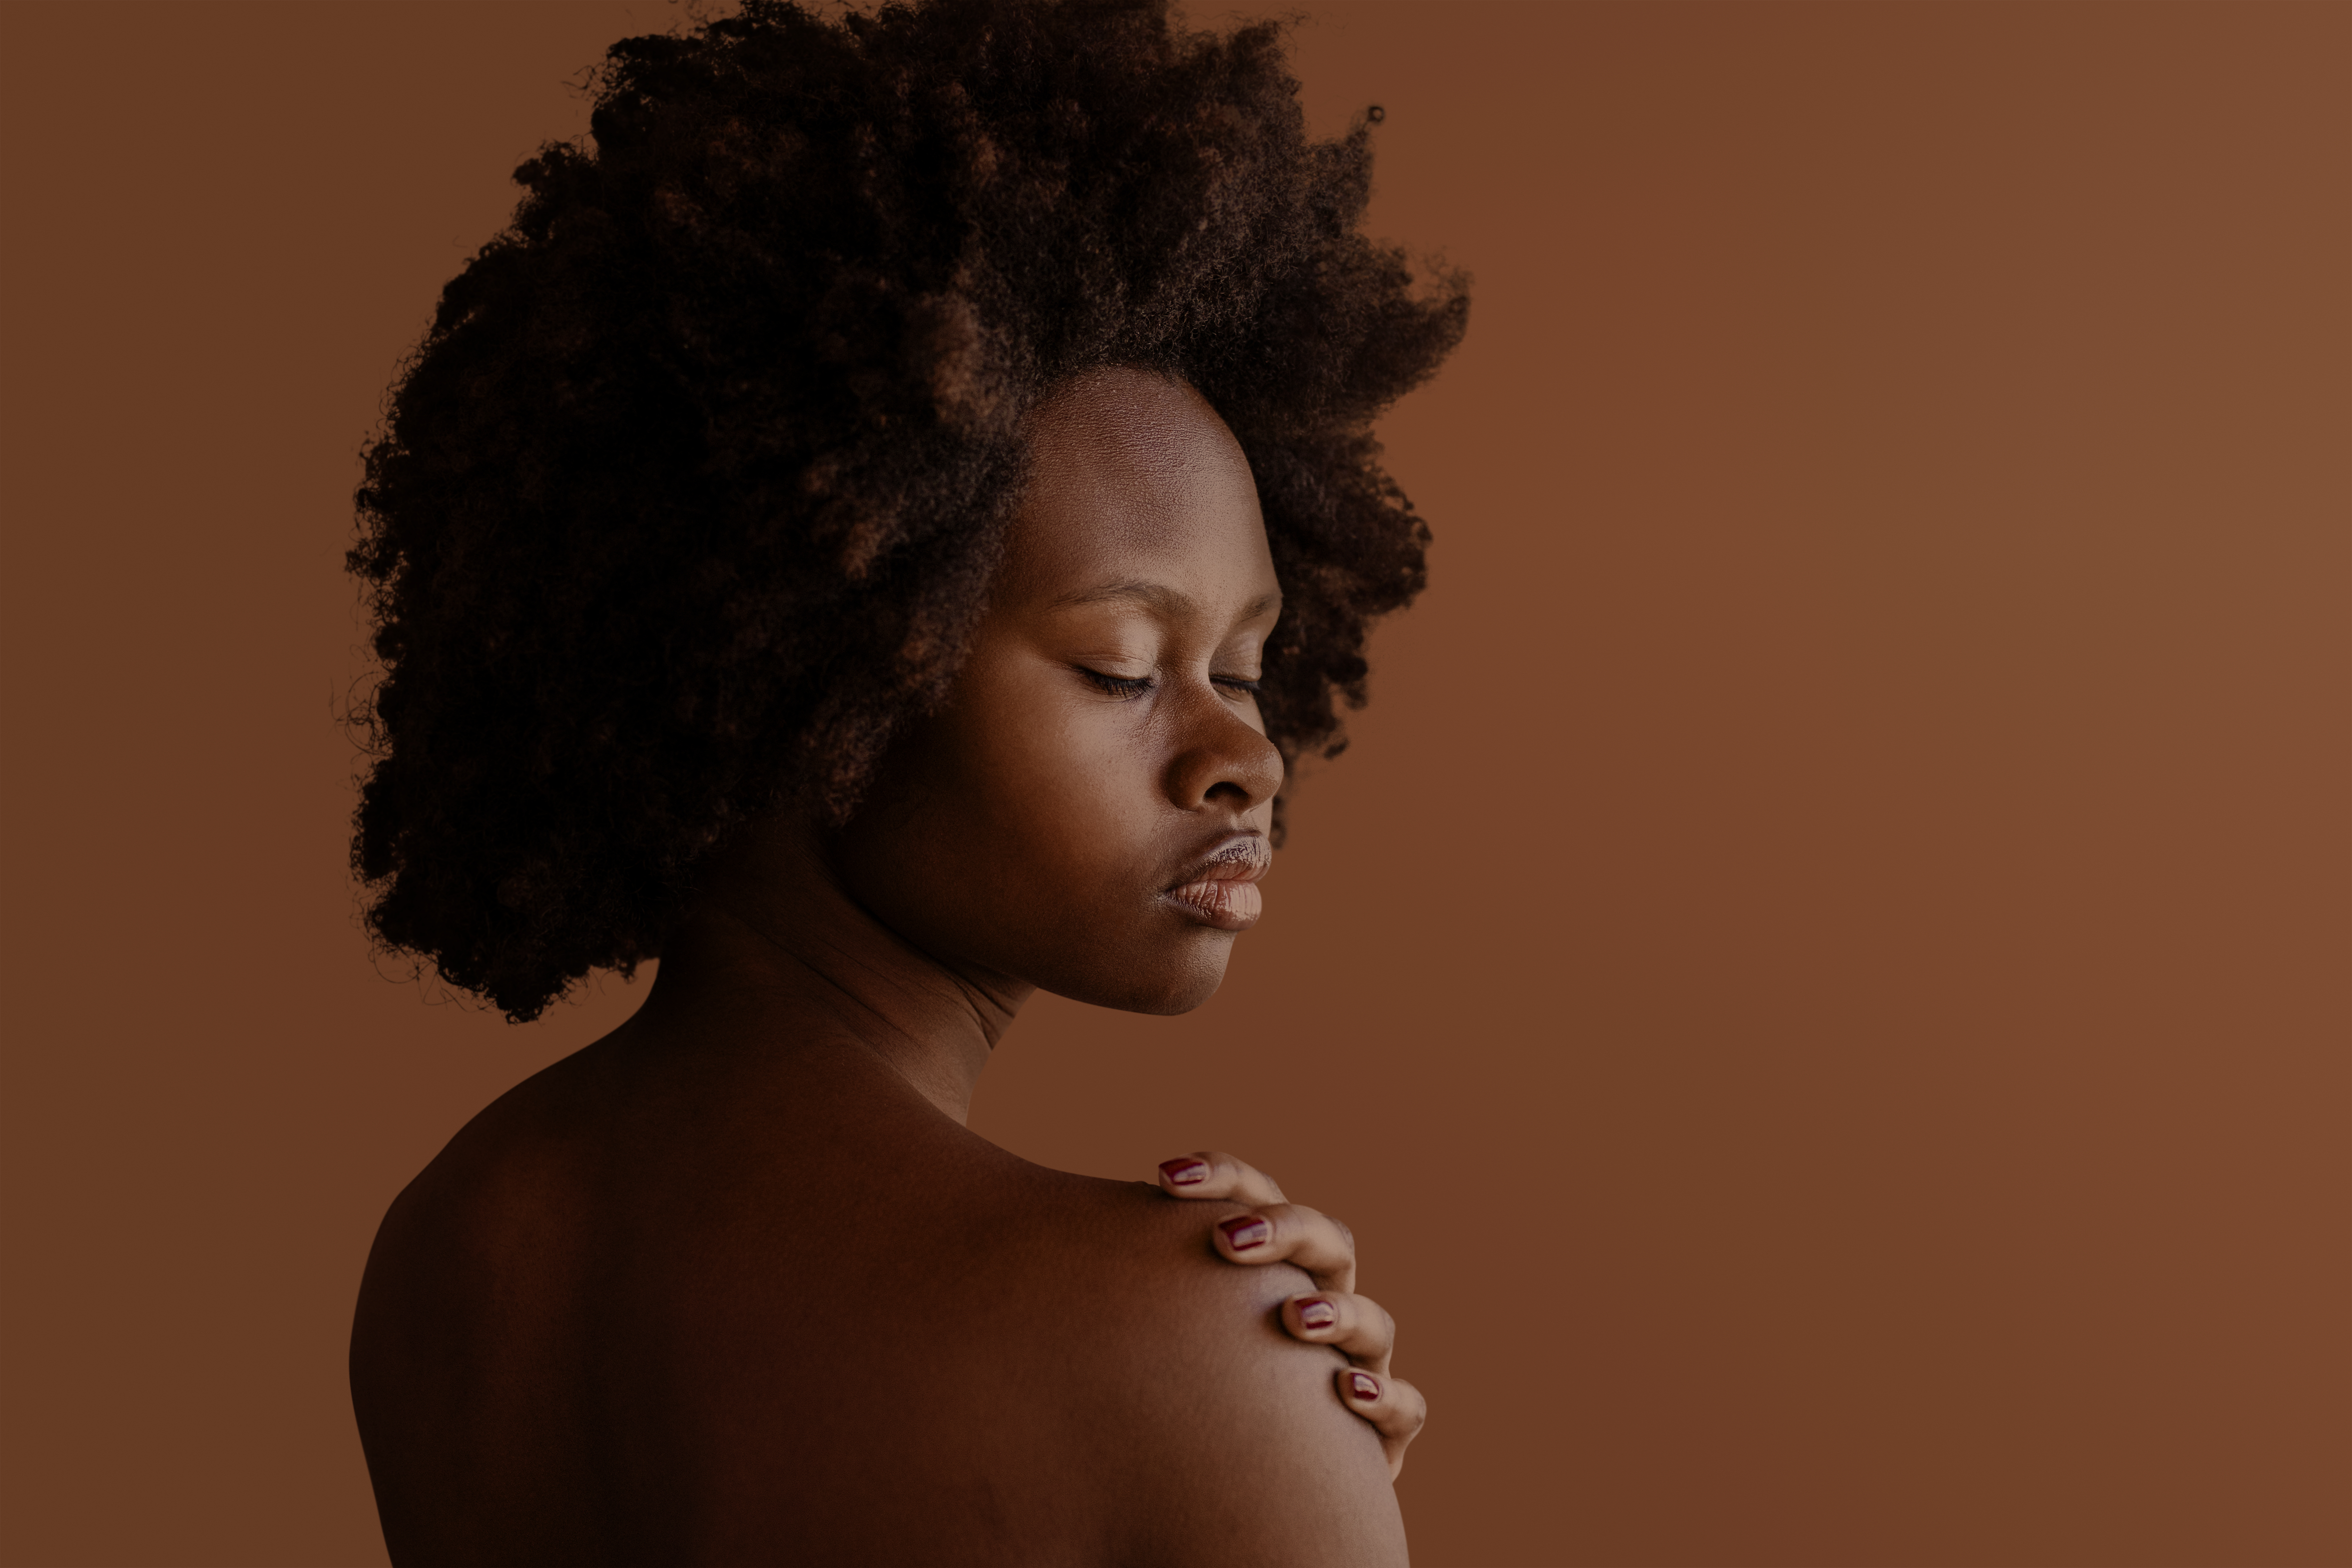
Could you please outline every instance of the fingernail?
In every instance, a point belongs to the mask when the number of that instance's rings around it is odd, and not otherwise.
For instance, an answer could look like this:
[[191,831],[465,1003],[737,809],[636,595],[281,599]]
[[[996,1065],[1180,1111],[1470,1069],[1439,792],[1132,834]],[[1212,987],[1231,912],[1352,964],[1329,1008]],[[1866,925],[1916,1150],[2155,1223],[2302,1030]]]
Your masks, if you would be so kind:
[[1381,1392],[1381,1385],[1377,1379],[1369,1375],[1359,1372],[1349,1374],[1350,1387],[1355,1397],[1361,1401],[1370,1402],[1377,1400]]
[[1205,1180],[1210,1172],[1210,1166],[1206,1162],[1192,1158],[1181,1158],[1165,1162],[1159,1167],[1162,1175],[1171,1185],[1179,1186],[1196,1185]]
[[1270,1240],[1271,1225],[1259,1217],[1244,1215],[1221,1222],[1219,1228],[1226,1237],[1230,1247],[1236,1251],[1251,1249]]
[[1312,1329],[1319,1329],[1333,1326],[1337,1318],[1336,1307],[1330,1301],[1320,1299],[1309,1299],[1300,1301],[1298,1308],[1298,1316],[1302,1326]]

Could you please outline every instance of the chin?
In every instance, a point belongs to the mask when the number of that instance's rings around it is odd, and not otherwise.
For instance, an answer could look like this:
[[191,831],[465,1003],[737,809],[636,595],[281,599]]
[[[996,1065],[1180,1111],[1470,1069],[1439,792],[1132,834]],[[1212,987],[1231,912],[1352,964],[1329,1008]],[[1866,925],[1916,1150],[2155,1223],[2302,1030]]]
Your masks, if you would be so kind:
[[1035,982],[1045,990],[1091,1005],[1154,1016],[1173,1016],[1190,1012],[1208,1001],[1221,987],[1232,954],[1234,933],[1201,930],[1189,935],[1172,950],[1165,948],[1149,956],[1124,954],[1107,963],[1098,957],[1068,974]]

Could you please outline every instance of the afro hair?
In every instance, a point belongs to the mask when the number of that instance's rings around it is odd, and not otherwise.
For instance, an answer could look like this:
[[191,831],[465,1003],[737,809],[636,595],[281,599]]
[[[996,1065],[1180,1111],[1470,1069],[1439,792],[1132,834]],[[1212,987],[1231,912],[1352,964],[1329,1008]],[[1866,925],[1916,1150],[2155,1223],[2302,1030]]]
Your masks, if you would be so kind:
[[1427,529],[1379,465],[1373,417],[1434,371],[1466,325],[1465,279],[1445,271],[1418,281],[1403,253],[1364,237],[1372,111],[1340,141],[1308,141],[1277,25],[1207,35],[1178,26],[1160,0],[934,0],[828,17],[783,0],[748,0],[739,16],[614,45],[595,80],[590,143],[548,145],[515,175],[527,193],[511,223],[449,283],[368,451],[351,567],[367,588],[381,673],[360,716],[371,754],[352,846],[373,936],[525,1020],[591,970],[656,958],[703,853],[734,826],[782,809],[844,821],[898,726],[941,702],[983,600],[1023,480],[1025,413],[1071,374],[1108,364],[1150,369],[1192,384],[1234,430],[1254,470],[1286,609],[1265,658],[1261,711],[1286,761],[1339,748],[1339,706],[1364,701],[1366,628],[1423,587]]

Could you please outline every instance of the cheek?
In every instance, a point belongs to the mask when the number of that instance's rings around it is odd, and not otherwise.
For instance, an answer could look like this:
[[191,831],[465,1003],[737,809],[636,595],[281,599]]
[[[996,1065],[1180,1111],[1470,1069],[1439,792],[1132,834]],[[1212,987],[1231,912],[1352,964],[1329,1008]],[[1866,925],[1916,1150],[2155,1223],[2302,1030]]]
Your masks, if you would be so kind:
[[1017,708],[965,702],[927,727],[886,771],[884,785],[845,837],[844,870],[859,902],[918,946],[944,960],[971,962],[1077,999],[1144,1012],[1186,1011],[1217,988],[1232,937],[1185,919],[1158,897],[1171,847],[1153,737],[1130,710],[1066,699]]
[[1162,852],[1149,737],[1130,714],[1110,705],[1074,701],[1045,682],[991,680],[978,669],[948,712],[927,723],[894,752],[845,839],[844,868],[862,903],[933,951],[1004,963],[1011,949],[1065,944],[1087,931],[1133,919],[1151,903]]
[[1050,670],[1003,670],[974,660],[952,707],[914,732],[886,764],[873,794],[842,837],[840,868],[857,903],[936,959],[980,966],[1076,999],[1146,1013],[1179,1013],[1205,1000],[1223,976],[1231,935],[1191,922],[1159,895],[1184,832],[1162,790],[1165,747],[1142,712],[1067,691]]
[[1171,850],[1171,808],[1160,787],[1161,747],[1136,713],[1106,705],[1080,705],[1052,719],[993,734],[984,747],[985,810],[973,839],[986,838],[987,897],[965,905],[974,932],[971,952],[994,967],[1060,995],[1092,1004],[1149,1013],[1186,1012],[1213,994],[1223,976],[1234,937],[1187,919],[1160,898]]
[[961,816],[976,840],[965,848],[981,851],[1009,877],[1066,902],[1091,904],[1132,890],[1124,886],[1156,871],[1154,847],[1160,824],[1150,737],[1129,713],[1112,706],[1066,702],[1029,706],[1015,720],[965,727],[933,789],[960,789],[970,807]]

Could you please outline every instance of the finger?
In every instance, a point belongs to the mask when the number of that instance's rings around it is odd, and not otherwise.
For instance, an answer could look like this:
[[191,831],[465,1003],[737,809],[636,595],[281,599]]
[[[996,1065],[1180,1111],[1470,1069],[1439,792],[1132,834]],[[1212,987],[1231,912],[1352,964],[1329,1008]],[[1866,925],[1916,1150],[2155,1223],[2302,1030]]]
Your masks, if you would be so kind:
[[1380,1436],[1393,1478],[1402,1469],[1404,1450],[1426,1423],[1426,1404],[1417,1389],[1402,1380],[1351,1367],[1339,1370],[1336,1379],[1341,1401],[1352,1412],[1370,1423]]
[[1286,1260],[1308,1271],[1320,1290],[1352,1291],[1356,1259],[1351,1234],[1342,1223],[1305,1206],[1276,1203],[1219,1221],[1213,1228],[1213,1245],[1228,1260],[1253,1265]]
[[1291,1298],[1282,1308],[1282,1319],[1286,1331],[1301,1341],[1332,1345],[1365,1370],[1380,1375],[1386,1375],[1395,1343],[1394,1319],[1372,1300],[1337,1290]]
[[1274,1180],[1234,1156],[1217,1151],[1203,1151],[1166,1161],[1157,1170],[1160,1189],[1179,1197],[1224,1199],[1253,1206],[1284,1203],[1284,1194]]

